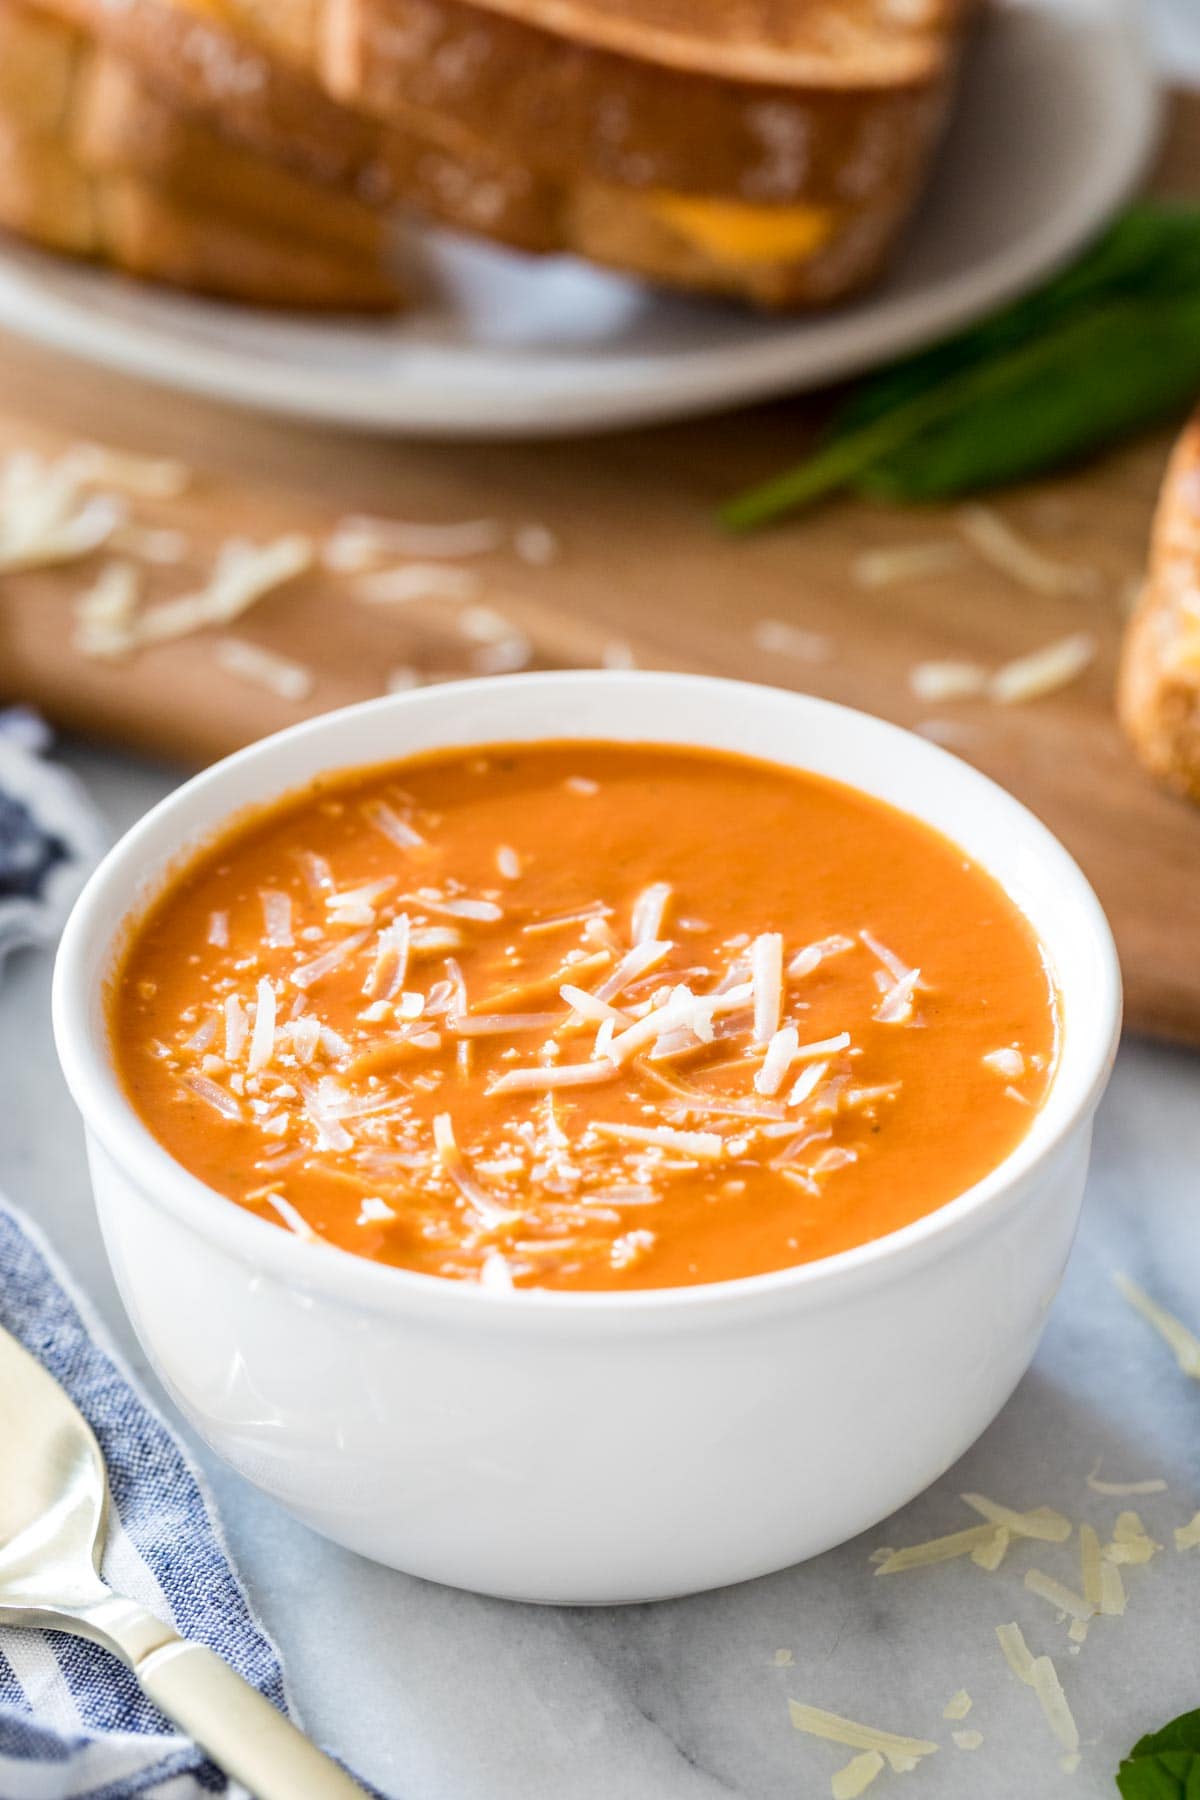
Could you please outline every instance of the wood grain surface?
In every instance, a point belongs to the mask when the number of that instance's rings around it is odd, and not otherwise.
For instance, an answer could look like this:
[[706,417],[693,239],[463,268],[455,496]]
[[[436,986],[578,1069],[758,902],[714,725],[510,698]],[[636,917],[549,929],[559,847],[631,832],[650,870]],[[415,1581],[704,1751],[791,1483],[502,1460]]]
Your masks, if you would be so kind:
[[[19,446],[55,451],[82,438],[187,459],[197,478],[182,499],[139,506],[139,516],[182,528],[192,545],[187,563],[153,572],[151,594],[165,596],[195,584],[226,537],[265,540],[285,530],[322,534],[349,511],[428,521],[494,517],[510,530],[535,521],[552,528],[562,548],[552,564],[529,567],[507,547],[472,562],[484,599],[526,632],[536,647],[535,666],[594,666],[614,642],[628,643],[641,666],[708,671],[812,691],[914,726],[940,720],[960,753],[1020,796],[1065,840],[1095,884],[1117,931],[1133,1028],[1200,1043],[1200,812],[1157,790],[1133,762],[1113,720],[1112,686],[1124,610],[1143,563],[1149,521],[1171,434],[1160,433],[1069,476],[995,497],[1003,516],[1051,557],[1097,571],[1089,594],[1039,598],[972,555],[938,575],[870,591],[853,579],[854,559],[866,550],[957,536],[953,510],[900,511],[847,501],[743,542],[729,541],[712,524],[719,499],[798,455],[820,416],[821,402],[786,402],[692,424],[565,444],[453,446],[393,443],[283,424],[154,390],[0,337],[0,451]],[[113,665],[84,660],[71,648],[72,604],[96,569],[86,564],[4,578],[0,586],[0,698],[34,701],[61,727],[197,765],[302,716],[382,692],[389,669],[410,664],[436,676],[467,669],[454,602],[366,607],[343,576],[309,575],[264,600],[236,628],[239,636],[307,662],[318,676],[310,701],[288,703],[232,677],[216,665],[211,635],[191,637]],[[1096,633],[1101,653],[1078,684],[1039,701],[1006,709],[977,700],[931,705],[911,693],[908,673],[919,659],[964,656],[994,665],[1079,629]],[[1200,191],[1200,95],[1175,101],[1154,184],[1161,191]],[[824,661],[762,648],[762,621],[782,621],[829,641]]]

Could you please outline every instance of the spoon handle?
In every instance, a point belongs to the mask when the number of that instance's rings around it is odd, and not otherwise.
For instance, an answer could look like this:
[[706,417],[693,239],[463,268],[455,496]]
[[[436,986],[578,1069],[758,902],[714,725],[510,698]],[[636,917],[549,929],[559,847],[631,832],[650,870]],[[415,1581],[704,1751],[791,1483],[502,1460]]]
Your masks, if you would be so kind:
[[175,1637],[134,1663],[134,1672],[145,1693],[228,1774],[259,1800],[363,1800],[363,1790],[259,1693],[208,1647]]

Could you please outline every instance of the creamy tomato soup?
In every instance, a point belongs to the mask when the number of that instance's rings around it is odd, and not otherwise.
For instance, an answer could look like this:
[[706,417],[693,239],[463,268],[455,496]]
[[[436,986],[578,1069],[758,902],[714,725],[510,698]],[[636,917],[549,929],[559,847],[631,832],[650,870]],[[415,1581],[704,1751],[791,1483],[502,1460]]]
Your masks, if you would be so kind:
[[503,1287],[622,1289],[714,1282],[800,1264],[881,1236],[948,1202],[999,1163],[1024,1135],[1053,1075],[1057,1026],[1055,989],[1030,926],[994,880],[933,830],[859,792],[821,778],[718,753],[659,747],[562,743],[457,751],[331,777],[235,824],[180,871],[134,929],[110,995],[114,1055],[133,1107],[178,1162],[232,1201],[287,1230],[414,1271]]

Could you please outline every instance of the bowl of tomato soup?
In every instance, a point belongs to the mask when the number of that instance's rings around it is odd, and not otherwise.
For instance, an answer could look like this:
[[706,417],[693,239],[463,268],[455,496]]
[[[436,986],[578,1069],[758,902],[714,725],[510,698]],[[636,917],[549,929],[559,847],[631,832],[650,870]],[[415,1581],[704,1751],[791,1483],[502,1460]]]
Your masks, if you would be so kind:
[[61,948],[54,999],[59,1055],[85,1122],[97,1207],[122,1297],[148,1354],[192,1424],[235,1467],[322,1533],[406,1571],[508,1597],[580,1603],[651,1599],[751,1577],[830,1547],[895,1509],[955,1459],[992,1418],[1026,1367],[1065,1262],[1082,1197],[1092,1121],[1120,1029],[1117,960],[1099,904],[1063,848],[1014,800],[941,750],[880,721],[795,694],[677,675],[551,674],[439,687],[332,714],[256,745],[188,782],[114,849],[79,901]]

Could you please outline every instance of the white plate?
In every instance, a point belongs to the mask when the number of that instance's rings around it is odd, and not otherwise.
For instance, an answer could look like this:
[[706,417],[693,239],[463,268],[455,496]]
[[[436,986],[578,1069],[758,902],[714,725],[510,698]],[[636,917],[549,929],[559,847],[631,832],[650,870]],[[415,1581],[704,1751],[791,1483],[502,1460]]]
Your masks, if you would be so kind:
[[970,57],[961,100],[933,186],[890,278],[863,301],[814,318],[761,318],[735,308],[666,296],[566,259],[532,260],[430,231],[424,240],[439,297],[396,321],[303,320],[177,296],[15,246],[0,254],[0,326],[158,383],[277,412],[358,427],[430,436],[545,436],[668,419],[829,382],[934,338],[1013,295],[1060,262],[1092,233],[1135,182],[1153,144],[1157,112],[1155,84],[1135,0],[1004,0],[987,20]]

